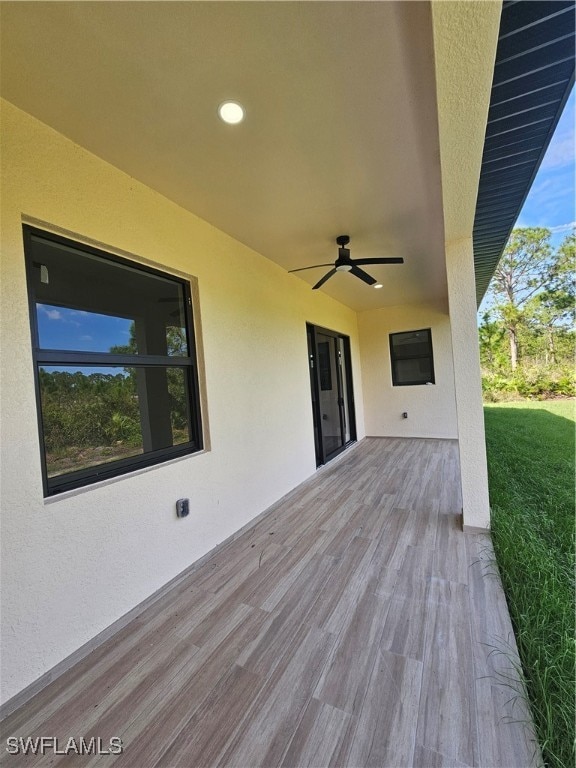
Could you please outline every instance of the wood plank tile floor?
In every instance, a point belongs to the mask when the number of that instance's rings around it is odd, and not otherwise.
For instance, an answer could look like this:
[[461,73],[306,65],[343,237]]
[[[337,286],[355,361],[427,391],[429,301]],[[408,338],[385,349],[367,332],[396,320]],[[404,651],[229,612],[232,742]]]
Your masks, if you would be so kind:
[[459,517],[458,447],[456,441],[366,438],[270,509],[253,527],[225,545],[112,638],[30,700],[2,723],[2,736],[55,736],[62,751],[69,738],[122,738],[124,750],[120,755],[8,755],[2,747],[5,766],[96,766],[100,768],[195,767],[252,768],[261,767],[424,768],[524,768],[541,764],[529,716],[518,690],[515,642],[488,535],[463,534]]

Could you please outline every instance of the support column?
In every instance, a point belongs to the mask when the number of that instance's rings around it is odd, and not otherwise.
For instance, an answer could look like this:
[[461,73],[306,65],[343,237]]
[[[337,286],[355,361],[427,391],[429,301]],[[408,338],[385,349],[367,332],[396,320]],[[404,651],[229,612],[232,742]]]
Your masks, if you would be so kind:
[[462,488],[464,530],[477,530],[490,528],[490,514],[483,408],[477,324],[474,267],[472,238],[446,243],[446,261],[453,355]]

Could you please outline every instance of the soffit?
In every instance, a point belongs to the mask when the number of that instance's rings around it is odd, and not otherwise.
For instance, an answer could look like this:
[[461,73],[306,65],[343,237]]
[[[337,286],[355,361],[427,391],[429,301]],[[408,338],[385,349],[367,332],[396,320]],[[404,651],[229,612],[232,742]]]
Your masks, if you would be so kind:
[[[368,271],[385,286],[378,292],[347,274],[339,273],[321,289],[357,311],[387,305],[440,301],[446,296],[443,220],[431,14],[429,2],[2,2],[1,87],[4,98],[288,270],[336,259],[335,236],[349,233],[353,257],[403,256],[405,265],[373,267]],[[224,125],[215,117],[218,104],[231,97],[246,106],[246,121],[236,128]],[[328,270],[317,269],[292,277],[313,284]]]
[[574,82],[575,58],[575,3],[557,0],[513,1],[507,0],[503,5],[480,178],[474,225],[474,248],[477,300],[480,304],[537,172]]

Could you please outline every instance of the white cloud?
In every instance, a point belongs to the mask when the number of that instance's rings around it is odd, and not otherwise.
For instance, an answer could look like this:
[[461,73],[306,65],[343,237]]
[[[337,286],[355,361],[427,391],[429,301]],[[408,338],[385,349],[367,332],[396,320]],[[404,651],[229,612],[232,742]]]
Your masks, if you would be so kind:
[[561,233],[566,231],[570,231],[576,228],[576,221],[575,221],[562,225],[558,225],[550,228],[551,233]]
[[550,179],[545,179],[537,183],[536,183],[530,192],[530,195],[535,196],[545,193],[548,189],[552,188],[554,184],[554,180]]
[[564,170],[555,170],[554,177],[537,181],[531,190],[522,212],[522,220],[530,220],[530,226],[534,226],[538,223],[544,226],[549,226],[554,222],[565,222],[567,218],[573,216],[574,206],[574,190],[572,174]]
[[574,167],[576,142],[575,141],[576,123],[575,104],[576,102],[573,91],[565,106],[543,161],[541,168],[545,170]]
[[59,310],[53,309],[49,309],[44,305],[39,304],[38,307],[41,311],[45,313],[49,320],[62,320],[63,317]]
[[93,339],[93,337],[89,335],[82,335],[81,337],[80,335],[80,340],[85,341],[92,341]]
[[571,131],[551,142],[542,163],[542,169],[547,170],[562,168],[573,165],[575,161],[574,138],[574,131]]

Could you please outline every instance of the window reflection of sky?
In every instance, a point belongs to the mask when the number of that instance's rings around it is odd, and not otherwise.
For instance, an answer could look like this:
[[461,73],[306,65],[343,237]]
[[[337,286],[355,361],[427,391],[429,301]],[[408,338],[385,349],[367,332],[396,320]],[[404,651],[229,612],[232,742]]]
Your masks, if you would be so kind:
[[132,322],[130,319],[77,310],[45,304],[37,304],[37,312],[39,340],[41,349],[53,349],[98,352],[109,352],[112,346],[126,346],[130,339],[130,327]]

